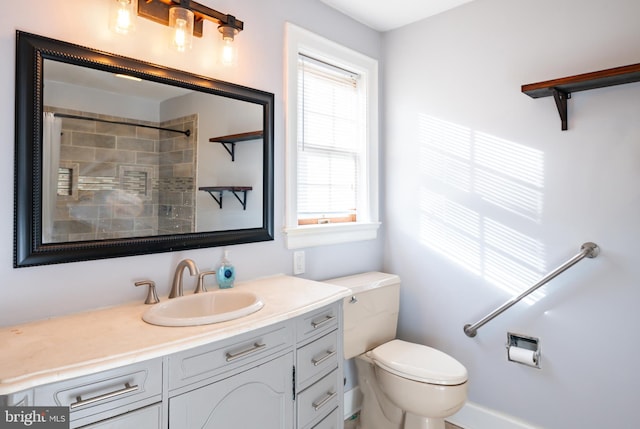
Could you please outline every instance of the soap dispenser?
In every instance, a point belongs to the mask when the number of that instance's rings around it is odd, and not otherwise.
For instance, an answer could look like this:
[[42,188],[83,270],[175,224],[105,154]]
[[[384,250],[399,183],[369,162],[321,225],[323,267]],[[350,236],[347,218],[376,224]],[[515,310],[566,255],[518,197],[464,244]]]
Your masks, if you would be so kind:
[[228,258],[228,254],[229,252],[225,250],[220,266],[217,270],[216,277],[218,285],[221,289],[232,288],[235,280],[235,268],[230,262]]

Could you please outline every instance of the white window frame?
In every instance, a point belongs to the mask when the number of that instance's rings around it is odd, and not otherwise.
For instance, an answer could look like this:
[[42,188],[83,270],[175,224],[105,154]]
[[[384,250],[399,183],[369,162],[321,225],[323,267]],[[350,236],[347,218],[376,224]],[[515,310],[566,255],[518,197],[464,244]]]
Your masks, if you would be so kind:
[[[378,166],[378,61],[292,24],[287,22],[285,49],[286,158],[285,219],[284,232],[288,249],[292,249],[376,239],[379,227]],[[298,91],[298,53],[359,73],[363,83],[367,98],[366,117],[367,126],[366,135],[367,145],[365,176],[362,185],[363,191],[356,222],[352,222],[314,225],[298,225],[297,208],[297,141],[298,113],[297,109]]]

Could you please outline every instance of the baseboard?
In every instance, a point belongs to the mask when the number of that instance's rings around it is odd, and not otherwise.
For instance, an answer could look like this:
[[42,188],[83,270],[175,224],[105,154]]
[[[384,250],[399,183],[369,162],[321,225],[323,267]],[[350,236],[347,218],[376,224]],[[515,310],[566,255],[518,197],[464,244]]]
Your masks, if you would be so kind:
[[451,423],[466,429],[541,429],[535,426],[516,418],[470,402],[467,402],[463,408],[455,414],[447,419]]
[[362,394],[358,386],[348,391],[344,392],[344,419],[346,420],[359,411],[360,411],[362,402]]
[[[467,402],[463,408],[455,414],[447,419],[448,422],[466,429],[542,429],[533,425],[509,415],[487,408],[471,402]],[[362,393],[357,385],[356,387],[348,391],[344,392],[344,420],[347,420],[361,409],[362,401]]]

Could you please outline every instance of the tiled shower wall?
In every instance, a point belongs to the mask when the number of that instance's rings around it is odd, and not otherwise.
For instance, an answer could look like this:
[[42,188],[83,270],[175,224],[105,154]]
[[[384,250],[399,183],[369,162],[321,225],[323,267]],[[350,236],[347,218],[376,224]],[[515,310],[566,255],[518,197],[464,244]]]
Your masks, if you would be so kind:
[[196,167],[197,115],[191,115],[164,122],[159,125],[164,128],[191,130],[190,136],[160,130],[159,154],[158,205],[158,234],[162,235],[195,231],[195,183]]
[[[78,119],[62,118],[62,134],[60,164],[61,170],[52,242],[59,242],[147,236],[191,231],[194,223],[193,215],[195,159],[197,116],[192,115],[159,124],[109,116],[100,115],[100,119],[193,131],[189,138],[182,134],[137,126],[114,124]],[[56,109],[46,110],[86,117],[97,117],[93,113]],[[69,173],[69,182],[65,183],[65,173]]]

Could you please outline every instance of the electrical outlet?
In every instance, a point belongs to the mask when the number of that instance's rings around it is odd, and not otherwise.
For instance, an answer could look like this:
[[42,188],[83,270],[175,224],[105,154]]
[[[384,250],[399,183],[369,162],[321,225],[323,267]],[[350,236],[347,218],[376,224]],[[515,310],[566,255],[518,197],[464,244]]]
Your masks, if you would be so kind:
[[303,251],[295,251],[293,255],[293,274],[296,275],[304,274],[305,272],[305,252]]

